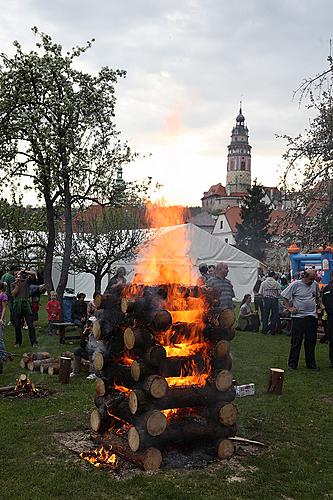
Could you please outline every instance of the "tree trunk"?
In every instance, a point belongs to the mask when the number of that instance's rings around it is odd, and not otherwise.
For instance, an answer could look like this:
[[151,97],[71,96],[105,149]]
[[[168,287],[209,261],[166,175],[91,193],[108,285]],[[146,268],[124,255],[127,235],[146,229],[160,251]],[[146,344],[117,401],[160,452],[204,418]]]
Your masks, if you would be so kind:
[[55,223],[54,212],[54,207],[51,199],[48,194],[44,193],[44,198],[46,207],[47,223],[48,236],[44,266],[44,282],[46,286],[48,294],[53,290],[54,290],[54,286],[52,278],[52,271],[54,254],[56,237]]
[[95,292],[97,292],[101,293],[102,279],[102,277],[101,272],[97,271],[98,272],[94,275],[95,283]]
[[68,178],[64,178],[64,204],[65,234],[65,241],[60,277],[59,282],[57,288],[58,297],[62,297],[67,284],[68,276],[70,268],[70,259],[72,247],[72,237],[73,233],[72,220],[72,213],[71,198],[69,180]]

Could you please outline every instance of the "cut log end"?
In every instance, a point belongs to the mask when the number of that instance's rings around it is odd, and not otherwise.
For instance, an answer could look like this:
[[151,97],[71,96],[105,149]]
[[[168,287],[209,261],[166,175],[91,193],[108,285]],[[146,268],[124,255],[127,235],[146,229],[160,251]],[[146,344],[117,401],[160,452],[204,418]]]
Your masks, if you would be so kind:
[[230,328],[234,325],[236,318],[235,313],[233,309],[226,309],[220,313],[218,320],[221,327],[226,328]]
[[228,439],[223,439],[218,442],[217,449],[217,456],[222,460],[230,459],[233,456],[235,449],[234,445],[232,441]]
[[166,395],[168,388],[168,384],[165,378],[158,375],[151,375],[145,380],[144,385],[144,389],[153,397],[157,399],[164,397]]
[[128,432],[128,443],[131,449],[131,450],[135,452],[139,450],[140,446],[140,435],[138,431],[135,427],[131,427]]
[[224,340],[221,340],[216,344],[215,349],[215,355],[217,359],[222,358],[228,356],[230,352],[230,344],[228,341]]
[[90,424],[92,429],[96,432],[97,432],[100,430],[102,422],[102,418],[101,415],[97,409],[94,409],[91,414],[90,417]]
[[218,414],[219,419],[222,424],[227,426],[231,426],[235,424],[237,420],[238,414],[238,410],[236,406],[232,403],[229,403],[222,406],[219,411]]
[[157,436],[163,433],[166,428],[167,424],[167,420],[165,415],[160,411],[156,410],[154,410],[147,416],[146,423],[146,428],[149,435],[153,436]]
[[143,466],[145,471],[155,471],[159,469],[161,465],[162,461],[162,456],[161,451],[156,448],[149,448],[145,451],[143,461]]
[[227,370],[222,370],[216,374],[215,384],[218,391],[226,391],[230,389],[232,385],[232,373]]
[[94,321],[92,328],[93,333],[96,340],[99,340],[101,337],[101,331],[100,322],[98,321]]
[[104,380],[100,378],[97,378],[95,383],[96,395],[100,396],[104,396],[106,393],[106,388]]
[[94,362],[94,367],[96,371],[100,371],[103,369],[104,363],[104,357],[102,353],[101,352],[97,352],[95,353]]
[[125,329],[124,334],[124,343],[126,347],[126,348],[130,350],[134,348],[135,342],[135,336],[134,332],[132,328],[129,327]]

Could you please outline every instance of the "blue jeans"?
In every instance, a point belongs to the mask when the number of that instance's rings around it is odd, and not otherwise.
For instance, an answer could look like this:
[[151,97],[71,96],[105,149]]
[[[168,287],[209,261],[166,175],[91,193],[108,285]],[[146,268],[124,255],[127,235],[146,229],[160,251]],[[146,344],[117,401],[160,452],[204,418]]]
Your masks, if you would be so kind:
[[5,360],[7,356],[6,357],[6,352],[4,342],[4,326],[0,324],[0,360],[4,361]]
[[[263,304],[262,333],[267,335],[268,329],[270,329],[271,335],[275,335],[276,331],[276,327],[278,316],[279,311],[278,298],[265,297],[263,300]],[[270,318],[270,327],[268,327],[268,322]]]

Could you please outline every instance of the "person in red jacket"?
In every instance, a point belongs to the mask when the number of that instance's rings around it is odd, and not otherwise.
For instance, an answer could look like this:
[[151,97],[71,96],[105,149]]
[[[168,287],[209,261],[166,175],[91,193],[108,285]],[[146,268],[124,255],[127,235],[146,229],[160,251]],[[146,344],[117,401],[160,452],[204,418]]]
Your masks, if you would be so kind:
[[53,323],[59,322],[61,318],[61,306],[59,301],[58,300],[57,293],[53,291],[50,294],[50,299],[47,304],[46,306],[46,310],[48,315],[48,326],[47,333],[48,335],[52,335],[55,328]]

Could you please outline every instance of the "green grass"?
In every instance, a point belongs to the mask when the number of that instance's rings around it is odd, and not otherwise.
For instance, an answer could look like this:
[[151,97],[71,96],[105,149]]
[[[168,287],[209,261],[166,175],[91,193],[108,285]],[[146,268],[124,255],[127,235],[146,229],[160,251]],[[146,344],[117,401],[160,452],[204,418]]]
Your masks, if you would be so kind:
[[[305,370],[303,356],[298,371],[292,372],[286,371],[283,395],[279,397],[266,393],[269,367],[285,368],[289,347],[289,338],[282,336],[273,337],[244,332],[238,333],[232,344],[234,363],[233,376],[241,383],[255,382],[256,393],[254,397],[236,399],[240,412],[238,434],[267,444],[268,448],[258,454],[237,458],[239,472],[227,463],[209,470],[189,471],[160,471],[153,475],[143,473],[122,481],[115,480],[106,473],[89,466],[58,444],[53,437],[54,432],[87,429],[89,425],[89,414],[93,406],[94,383],[81,377],[64,386],[57,384],[57,378],[35,373],[31,376],[34,382],[48,388],[51,392],[48,398],[32,400],[0,400],[0,498],[5,499],[111,499],[192,499],[306,499],[333,498],[332,450],[333,446],[333,416],[332,371],[328,367],[327,345],[317,344],[317,361],[321,368],[319,372]],[[47,350],[56,356],[64,349],[58,343],[58,339],[44,336],[46,321],[42,313],[43,332],[38,331],[39,350]],[[5,364],[4,372],[0,377],[0,385],[12,383],[21,371],[16,357],[14,362]],[[7,327],[5,335],[7,349],[16,353],[30,350],[28,335],[24,330],[24,343],[20,350],[14,348],[14,333],[12,327]],[[227,477],[238,475],[243,481],[227,482]],[[73,349],[76,344],[65,348]]]

